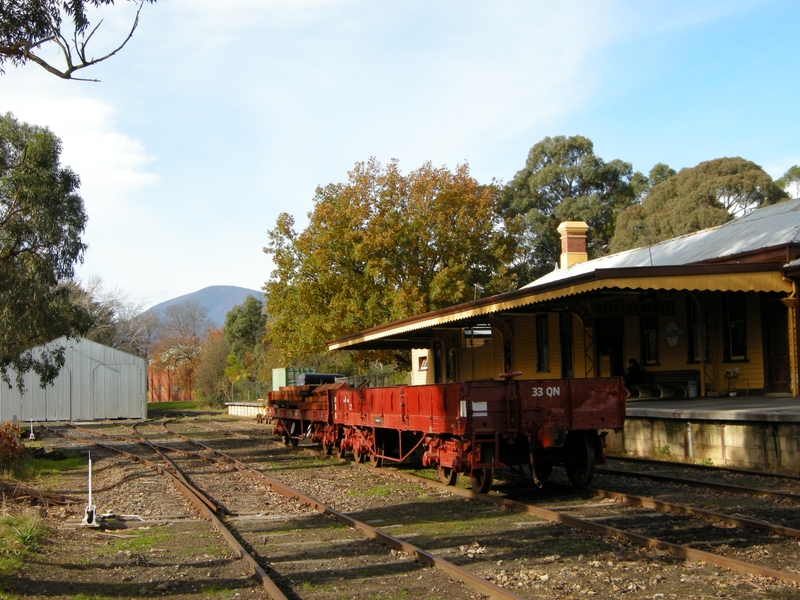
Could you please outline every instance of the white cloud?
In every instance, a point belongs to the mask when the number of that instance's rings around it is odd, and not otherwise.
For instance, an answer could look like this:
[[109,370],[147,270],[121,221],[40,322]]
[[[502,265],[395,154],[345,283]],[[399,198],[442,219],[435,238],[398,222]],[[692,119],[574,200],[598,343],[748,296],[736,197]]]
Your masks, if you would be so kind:
[[[0,111],[10,110],[23,120],[48,126],[63,139],[63,162],[79,173],[90,219],[85,238],[91,246],[84,272],[101,274],[108,284],[132,289],[131,296],[161,299],[221,282],[257,288],[269,275],[268,259],[260,251],[279,211],[287,210],[303,221],[317,185],[345,179],[354,162],[375,155],[382,161],[398,158],[404,171],[418,168],[424,159],[451,166],[468,159],[479,181],[511,176],[523,163],[528,148],[546,135],[577,134],[571,117],[582,114],[631,70],[624,60],[613,62],[607,49],[659,35],[666,53],[677,33],[751,8],[752,0],[677,1],[538,2],[416,1],[381,3],[356,0],[168,0],[145,6],[136,33],[127,48],[86,76],[101,78],[101,85],[60,81],[33,65],[0,76]],[[130,25],[132,3],[119,2],[105,10],[107,18],[97,37],[97,49],[113,47]],[[791,163],[765,169],[779,176]]]
[[23,69],[11,70],[1,78],[0,111],[13,113],[17,119],[36,125],[46,126],[62,140],[61,164],[73,169],[81,178],[81,194],[93,218],[114,217],[124,213],[124,206],[140,191],[159,182],[159,175],[147,169],[156,159],[147,152],[143,142],[116,129],[115,123],[116,109],[112,104],[89,93],[97,90],[80,86],[95,85],[66,82],[35,70],[36,66],[31,65]]

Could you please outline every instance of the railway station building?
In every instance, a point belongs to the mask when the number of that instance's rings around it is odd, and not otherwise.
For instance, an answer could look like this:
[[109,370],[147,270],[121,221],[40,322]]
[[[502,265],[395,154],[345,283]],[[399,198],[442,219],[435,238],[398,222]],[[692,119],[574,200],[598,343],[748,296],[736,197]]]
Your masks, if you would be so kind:
[[[730,456],[734,445],[715,429],[693,429],[692,420],[704,417],[715,426],[726,423],[733,414],[750,425],[743,438],[757,438],[758,452],[741,452],[739,464],[800,464],[800,438],[798,303],[797,287],[800,280],[800,200],[791,200],[754,211],[724,225],[675,238],[660,243],[587,261],[585,222],[564,222],[559,228],[563,240],[559,266],[552,272],[517,290],[404,319],[330,341],[328,349],[407,349],[412,351],[412,379],[415,384],[500,378],[501,373],[516,373],[519,379],[546,379],[622,376],[632,359],[640,365],[641,373],[628,398],[627,425],[617,441],[624,450],[646,455],[656,448],[688,456],[723,453],[721,462],[738,462]],[[778,434],[776,422],[786,423],[796,411],[797,431]],[[681,423],[669,422],[665,410]],[[777,438],[787,447],[781,453]]]

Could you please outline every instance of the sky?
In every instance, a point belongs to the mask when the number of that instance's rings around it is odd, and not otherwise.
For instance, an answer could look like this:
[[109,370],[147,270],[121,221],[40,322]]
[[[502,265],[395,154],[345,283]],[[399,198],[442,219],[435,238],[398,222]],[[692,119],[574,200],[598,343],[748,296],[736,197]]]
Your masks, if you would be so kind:
[[[233,285],[259,290],[269,278],[272,264],[263,249],[280,212],[293,214],[298,231],[305,227],[317,185],[346,181],[352,166],[373,156],[383,163],[395,158],[405,173],[427,162],[452,168],[466,162],[478,182],[509,181],[524,165],[529,148],[547,136],[582,135],[593,140],[595,153],[604,160],[623,159],[645,174],[660,161],[677,170],[722,156],[740,156],[760,165],[775,178],[800,161],[800,3],[793,0],[559,1],[387,0],[162,0],[144,6],[133,38],[115,57],[79,73],[100,83],[61,80],[33,64],[18,68],[8,65],[0,79],[0,110],[28,123],[49,127],[62,141],[61,162],[78,173],[89,220],[83,237],[89,248],[76,276],[84,282],[94,277],[145,307],[213,285]],[[93,23],[103,20],[88,49],[99,57],[123,40],[134,19],[136,4],[120,1],[89,16]]]

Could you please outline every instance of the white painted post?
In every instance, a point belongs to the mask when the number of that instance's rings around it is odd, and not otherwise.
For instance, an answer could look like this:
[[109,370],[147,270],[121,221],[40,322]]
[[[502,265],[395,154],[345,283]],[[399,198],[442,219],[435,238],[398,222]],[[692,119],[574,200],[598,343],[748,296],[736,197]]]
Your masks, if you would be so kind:
[[88,503],[86,507],[84,517],[80,526],[89,527],[99,527],[96,516],[96,508],[93,503],[92,492],[92,468],[91,453],[89,450],[88,469]]

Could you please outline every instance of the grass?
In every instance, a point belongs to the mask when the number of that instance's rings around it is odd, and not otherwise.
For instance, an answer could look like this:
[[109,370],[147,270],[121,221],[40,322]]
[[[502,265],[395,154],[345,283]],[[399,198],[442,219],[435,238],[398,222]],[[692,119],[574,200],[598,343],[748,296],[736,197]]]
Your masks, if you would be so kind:
[[[47,539],[49,531],[40,517],[32,515],[24,515],[15,517],[5,517],[0,519],[0,583],[17,575],[23,567],[25,556],[38,551],[41,546]],[[5,598],[1,594],[0,599]]]
[[126,539],[115,539],[107,544],[100,552],[100,554],[110,555],[128,551],[134,553],[143,551],[147,551],[168,539],[171,535],[163,528],[153,528],[144,534],[131,536]]
[[180,402],[147,402],[148,416],[150,416],[150,412],[161,412],[169,410],[198,410],[198,403],[193,401],[184,401]]
[[656,460],[672,460],[673,458],[669,445],[665,444],[665,445],[655,449],[652,457]]
[[403,600],[407,598],[408,594],[406,590],[395,590],[395,591],[372,593],[369,597],[370,600]]
[[68,453],[63,455],[50,458],[23,458],[9,468],[4,469],[4,474],[13,479],[20,481],[27,481],[37,479],[44,477],[56,475],[62,472],[86,467],[87,462],[85,457],[76,453]]
[[19,555],[5,554],[0,555],[0,583],[5,579],[13,577],[21,570],[23,562],[21,557]]
[[213,585],[202,588],[202,593],[205,594],[216,597],[228,598],[232,598],[238,591],[225,588],[220,588]]
[[306,592],[329,593],[334,591],[336,587],[333,583],[328,582],[316,584],[316,583],[306,581],[306,582],[301,583],[300,587],[302,591]]

